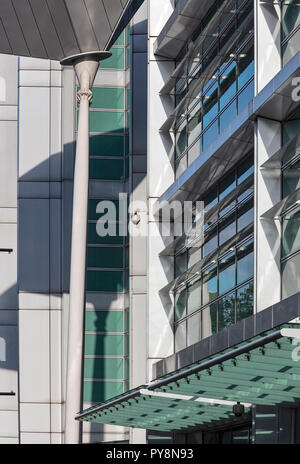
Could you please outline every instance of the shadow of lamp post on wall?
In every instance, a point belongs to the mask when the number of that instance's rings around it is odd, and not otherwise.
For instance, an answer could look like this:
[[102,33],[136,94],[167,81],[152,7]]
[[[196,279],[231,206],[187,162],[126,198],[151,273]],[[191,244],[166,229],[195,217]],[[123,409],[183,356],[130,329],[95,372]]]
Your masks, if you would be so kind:
[[80,423],[74,419],[82,405],[82,366],[84,326],[87,220],[88,204],[89,156],[89,106],[92,100],[92,86],[101,61],[111,55],[109,50],[125,27],[145,0],[26,0],[17,3],[13,0],[0,1],[0,53],[54,60],[58,60],[63,66],[74,66],[80,87],[78,94],[79,114],[74,179],[72,240],[70,283],[70,301],[66,393],[65,443],[80,443]]

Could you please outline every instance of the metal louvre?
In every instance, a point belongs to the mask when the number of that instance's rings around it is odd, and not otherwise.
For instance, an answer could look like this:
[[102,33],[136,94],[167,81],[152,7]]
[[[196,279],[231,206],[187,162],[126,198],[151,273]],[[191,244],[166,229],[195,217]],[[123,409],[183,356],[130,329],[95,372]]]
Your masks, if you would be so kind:
[[172,14],[154,44],[154,53],[161,56],[174,59],[179,53],[187,39],[195,30],[198,26],[200,21],[214,4],[214,0],[201,1],[197,0],[180,0]]
[[61,61],[69,56],[96,51],[107,51],[112,45],[136,11],[142,4],[144,0],[0,0],[0,53],[10,54]]
[[[254,178],[253,174],[252,174],[226,196],[210,209],[208,211],[204,211],[204,223],[215,221],[218,216],[219,212],[227,206],[231,204],[237,197],[249,189],[253,190],[253,186]],[[183,235],[177,238],[172,242],[163,250],[160,252],[159,256],[173,256],[180,250],[187,246],[188,249],[188,238],[184,232]],[[191,246],[195,246],[194,241]],[[201,246],[202,244],[198,245]]]
[[289,195],[275,205],[267,211],[260,216],[262,217],[260,218],[276,220],[274,219],[280,219],[281,216],[291,209],[300,205],[300,188],[298,188]]
[[300,136],[298,133],[293,139],[288,142],[273,155],[265,162],[262,164],[261,169],[281,169],[283,162],[284,158],[292,156],[300,155]]
[[[253,224],[251,223],[238,233],[232,238],[228,240],[222,245],[202,259],[196,263],[175,279],[160,290],[159,293],[161,295],[170,293],[183,284],[197,277],[199,273],[203,268],[219,258],[223,254],[227,251],[229,251],[231,247],[235,247],[238,243],[245,239],[253,233]],[[204,243],[199,243],[199,248]],[[196,247],[195,245],[192,246]]]
[[233,418],[232,405],[238,401],[245,405],[246,410],[252,405],[291,405],[300,401],[300,363],[293,359],[292,353],[295,347],[292,339],[300,337],[299,324],[286,324],[255,337],[224,351],[178,371],[160,378],[145,387],[145,385],[82,412],[75,418],[84,421],[119,425],[163,431],[182,431],[190,428],[203,426]]

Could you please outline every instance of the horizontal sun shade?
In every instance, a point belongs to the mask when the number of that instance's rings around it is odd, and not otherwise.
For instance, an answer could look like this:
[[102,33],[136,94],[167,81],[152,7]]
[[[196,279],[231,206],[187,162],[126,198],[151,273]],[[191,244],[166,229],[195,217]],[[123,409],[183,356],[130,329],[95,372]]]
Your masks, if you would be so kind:
[[[253,231],[253,224],[249,224],[237,234],[232,238],[228,240],[221,246],[196,263],[175,279],[160,290],[160,295],[168,294],[173,291],[180,286],[197,277],[197,276],[204,267],[211,263],[224,253],[249,236]],[[201,243],[198,245],[201,246]]]
[[261,169],[279,169],[282,167],[282,163],[285,158],[291,156],[291,155],[295,156],[300,154],[300,136],[298,133],[294,138],[287,143],[281,148],[264,163],[262,164]]
[[[254,175],[252,174],[244,181],[233,190],[225,197],[214,206],[206,212],[206,210],[204,214],[204,223],[212,222],[217,218],[220,211],[233,202],[233,200],[250,188],[253,188]],[[185,233],[182,236],[178,237],[165,248],[160,254],[160,256],[172,256],[176,254],[180,250],[184,248],[202,246],[202,243],[197,244],[195,239],[191,244]]]
[[[189,63],[190,63],[194,60],[199,60],[203,56],[202,49],[203,42],[209,37],[216,37],[216,27],[222,16],[227,14],[231,11],[228,8],[232,1],[233,0],[225,0],[217,11],[212,17],[206,26],[198,37],[195,42],[191,42],[187,52],[182,60],[173,72],[169,79],[163,87],[160,92],[161,95],[168,94],[173,90],[175,85],[178,78],[185,77]],[[242,4],[246,4],[248,0]]]
[[290,405],[300,401],[300,362],[292,355],[295,349],[294,338],[300,338],[299,324],[284,324],[284,325],[248,340],[204,360],[162,377],[147,385],[143,385],[113,399],[92,407],[78,414],[77,420],[163,431],[180,431],[221,422],[234,417],[231,407],[237,402],[243,403],[246,413],[252,405]]
[[299,188],[286,197],[271,208],[263,214],[262,213],[261,218],[270,219],[280,219],[280,217],[288,211],[300,205],[300,188]]
[[21,0],[0,0],[0,53],[56,60],[61,61],[66,58],[77,54],[109,50],[122,31],[144,0]]
[[215,0],[208,0],[199,2],[199,0],[179,0],[175,9],[154,44],[154,52],[158,55],[170,58],[175,58],[178,54],[187,40],[193,32],[197,29],[199,22],[213,5]]

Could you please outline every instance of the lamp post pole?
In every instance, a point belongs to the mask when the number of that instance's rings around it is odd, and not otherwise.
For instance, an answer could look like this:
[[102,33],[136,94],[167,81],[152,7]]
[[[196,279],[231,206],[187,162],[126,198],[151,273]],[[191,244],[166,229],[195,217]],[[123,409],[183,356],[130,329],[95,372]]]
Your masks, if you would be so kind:
[[75,416],[82,408],[82,390],[83,386],[82,377],[84,333],[85,301],[86,255],[88,207],[89,163],[89,106],[92,100],[92,87],[99,65],[99,60],[110,55],[109,53],[104,53],[100,56],[99,54],[75,57],[70,62],[62,62],[62,64],[73,64],[80,86],[77,96],[79,104],[79,114],[76,153],[74,177],[73,204],[72,236],[71,255],[69,320],[68,331],[67,367],[66,390],[65,433],[65,444],[71,444],[80,443],[81,437],[80,422],[75,420]]

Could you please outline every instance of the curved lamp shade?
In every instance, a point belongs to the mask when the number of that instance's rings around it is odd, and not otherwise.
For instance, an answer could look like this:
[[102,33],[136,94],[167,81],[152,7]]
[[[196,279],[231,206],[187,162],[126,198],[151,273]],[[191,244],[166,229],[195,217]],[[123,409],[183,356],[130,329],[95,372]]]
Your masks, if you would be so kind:
[[104,52],[108,51],[141,5],[144,0],[0,0],[0,53],[63,61],[75,55],[86,54],[93,52]]

